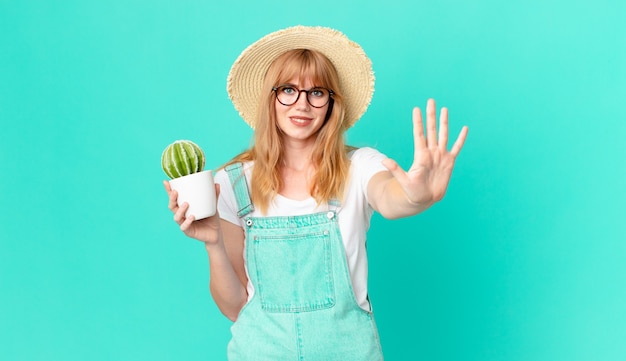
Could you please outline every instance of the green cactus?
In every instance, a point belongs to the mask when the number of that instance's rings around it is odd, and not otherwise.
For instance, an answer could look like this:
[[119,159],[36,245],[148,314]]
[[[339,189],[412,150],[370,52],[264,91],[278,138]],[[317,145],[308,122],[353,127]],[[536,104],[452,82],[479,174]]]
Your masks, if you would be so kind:
[[162,155],[162,167],[165,173],[172,179],[177,178],[191,174],[200,172],[204,169],[205,163],[205,155],[201,148],[196,144],[188,140],[178,140],[166,147]]

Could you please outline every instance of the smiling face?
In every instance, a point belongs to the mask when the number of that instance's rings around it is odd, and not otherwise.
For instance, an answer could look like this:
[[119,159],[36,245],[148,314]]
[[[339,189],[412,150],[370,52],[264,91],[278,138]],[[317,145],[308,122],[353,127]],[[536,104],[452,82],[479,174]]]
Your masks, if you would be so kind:
[[[315,143],[315,138],[319,130],[323,125],[329,108],[329,104],[319,107],[313,107],[307,100],[307,93],[301,92],[296,102],[291,105],[283,105],[276,96],[275,103],[275,113],[277,126],[281,131],[284,142],[293,141],[311,143]],[[314,83],[309,79],[302,80],[298,77],[287,80],[286,84],[290,84],[294,88],[287,88],[287,91],[292,92],[300,90],[309,90],[320,85]],[[312,94],[311,97],[315,96],[317,94]]]
[[[255,126],[254,142],[255,152],[267,155],[267,161],[273,165],[281,159],[286,147],[297,146],[314,146],[318,153],[329,154],[341,147],[336,144],[343,143],[343,135],[347,127],[343,121],[345,112],[343,97],[339,85],[339,79],[333,64],[322,54],[314,50],[296,49],[288,51],[276,59],[267,71],[262,88]],[[316,108],[308,104],[306,93],[301,92],[297,102],[292,104],[296,89],[309,91],[314,87],[322,87],[333,93],[329,103]],[[275,90],[280,91],[280,86],[291,83],[294,87],[283,94],[283,102],[278,101]],[[315,104],[320,105],[319,99],[315,100],[315,94],[320,95],[314,92],[310,97]]]

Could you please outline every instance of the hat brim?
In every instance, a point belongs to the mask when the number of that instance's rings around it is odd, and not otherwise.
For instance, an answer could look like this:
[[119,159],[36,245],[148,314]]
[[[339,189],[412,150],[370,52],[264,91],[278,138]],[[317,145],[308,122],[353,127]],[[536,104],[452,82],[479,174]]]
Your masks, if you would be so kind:
[[325,55],[334,65],[338,73],[341,90],[344,95],[346,111],[344,121],[348,128],[352,126],[367,110],[373,95],[375,79],[371,62],[359,44],[352,41],[339,31],[324,27],[295,26],[271,33],[258,40],[243,51],[232,66],[227,79],[227,90],[230,98],[240,115],[251,127],[255,128],[257,117],[257,108],[265,75],[272,62],[278,57],[287,51],[295,49],[310,49],[318,51]]

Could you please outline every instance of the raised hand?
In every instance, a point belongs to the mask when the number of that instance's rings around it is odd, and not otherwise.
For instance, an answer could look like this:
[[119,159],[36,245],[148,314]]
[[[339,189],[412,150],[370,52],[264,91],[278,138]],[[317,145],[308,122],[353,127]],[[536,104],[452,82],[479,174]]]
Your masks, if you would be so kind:
[[421,110],[417,107],[413,109],[413,117],[414,159],[409,171],[404,171],[393,159],[386,159],[383,163],[390,171],[404,192],[409,203],[419,206],[429,205],[440,200],[444,197],[449,183],[456,158],[461,150],[467,136],[468,128],[464,126],[449,152],[447,148],[448,140],[448,108],[442,108],[440,112],[440,121],[439,132],[437,136],[436,105],[434,99],[429,99],[426,108],[426,133],[425,135]]

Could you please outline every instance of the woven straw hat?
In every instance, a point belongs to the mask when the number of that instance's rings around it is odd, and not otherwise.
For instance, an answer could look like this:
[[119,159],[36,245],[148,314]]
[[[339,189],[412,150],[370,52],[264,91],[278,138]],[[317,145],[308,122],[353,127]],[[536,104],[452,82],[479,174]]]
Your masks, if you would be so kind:
[[356,43],[350,40],[342,33],[336,30],[324,27],[295,26],[268,34],[251,45],[243,51],[231,67],[227,82],[227,89],[229,96],[235,107],[242,117],[251,127],[255,128],[257,117],[257,108],[265,74],[273,61],[285,52],[294,49],[310,49],[319,51],[327,57],[334,65],[338,73],[341,90],[344,96],[346,109],[344,121],[349,128],[365,113],[373,95],[374,87],[374,76],[371,62],[361,47]]

